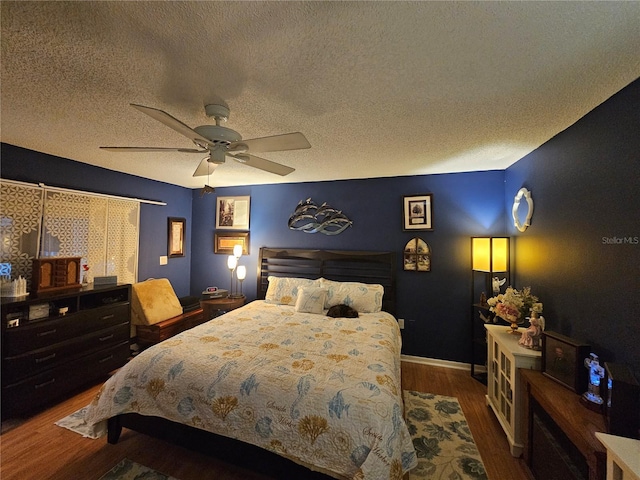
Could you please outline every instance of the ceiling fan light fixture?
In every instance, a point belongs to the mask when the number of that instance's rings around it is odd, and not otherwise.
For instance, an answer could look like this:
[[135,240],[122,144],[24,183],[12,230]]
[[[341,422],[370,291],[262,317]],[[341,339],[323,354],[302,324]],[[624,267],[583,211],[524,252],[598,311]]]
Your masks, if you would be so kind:
[[212,163],[221,164],[225,162],[226,149],[225,148],[221,146],[217,146],[217,147],[211,149],[208,161]]

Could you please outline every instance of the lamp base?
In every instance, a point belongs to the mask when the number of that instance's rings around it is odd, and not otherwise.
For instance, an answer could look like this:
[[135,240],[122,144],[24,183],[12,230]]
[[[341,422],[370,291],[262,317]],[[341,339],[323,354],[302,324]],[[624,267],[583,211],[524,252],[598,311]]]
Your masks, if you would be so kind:
[[230,296],[229,294],[227,298],[233,299],[237,299],[244,298],[244,295],[240,294],[231,294]]

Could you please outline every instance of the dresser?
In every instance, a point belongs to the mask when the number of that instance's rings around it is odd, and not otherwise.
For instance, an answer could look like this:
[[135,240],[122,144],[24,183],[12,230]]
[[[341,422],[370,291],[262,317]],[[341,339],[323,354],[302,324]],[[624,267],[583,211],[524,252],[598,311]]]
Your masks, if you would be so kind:
[[524,445],[523,430],[523,421],[525,421],[525,413],[523,409],[523,393],[518,369],[524,369],[541,370],[541,352],[526,348],[518,344],[522,332],[527,329],[521,328],[516,335],[509,332],[510,328],[506,325],[486,324],[487,336],[487,353],[488,387],[487,402],[494,412],[505,433],[513,456],[518,457],[522,454]]
[[1,310],[2,325],[1,346],[2,376],[1,381],[3,418],[27,412],[60,399],[82,385],[105,376],[125,363],[129,357],[130,308],[131,290],[130,284],[98,287],[88,286],[60,292],[28,296],[17,299],[3,299]]

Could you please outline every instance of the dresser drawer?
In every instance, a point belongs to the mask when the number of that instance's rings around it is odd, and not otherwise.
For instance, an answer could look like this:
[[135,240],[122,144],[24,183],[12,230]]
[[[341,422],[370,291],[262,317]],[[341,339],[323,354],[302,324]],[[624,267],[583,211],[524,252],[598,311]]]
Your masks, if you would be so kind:
[[40,322],[34,322],[18,327],[6,330],[4,336],[3,357],[10,357],[24,354],[30,351],[40,349],[58,343],[73,339],[86,333],[114,326],[129,321],[130,311],[130,304],[126,303],[83,311],[53,320],[44,320]]
[[11,383],[22,378],[39,373],[80,356],[87,354],[124,341],[128,341],[130,330],[128,321],[119,325],[88,334],[68,341],[58,343],[48,347],[36,350],[32,350],[24,354],[4,358],[2,375],[5,382]]
[[45,372],[27,378],[19,382],[5,384],[2,389],[2,415],[10,415],[26,411],[49,402],[62,396],[74,389],[93,380],[97,379],[122,366],[127,360],[129,356],[129,340],[83,357],[75,362],[68,362]]

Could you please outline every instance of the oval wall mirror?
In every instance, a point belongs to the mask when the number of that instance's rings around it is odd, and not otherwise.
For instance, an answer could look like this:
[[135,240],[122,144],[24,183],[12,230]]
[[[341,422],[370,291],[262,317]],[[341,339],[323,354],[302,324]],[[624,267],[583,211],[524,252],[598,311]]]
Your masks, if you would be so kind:
[[[533,213],[533,202],[531,192],[525,188],[521,188],[515,197],[512,210],[512,214],[515,226],[520,232],[524,232],[530,224]],[[522,198],[526,199],[526,204],[523,204],[522,208],[520,207]]]

